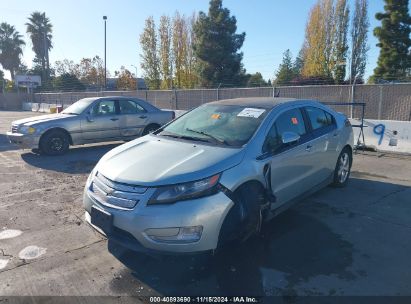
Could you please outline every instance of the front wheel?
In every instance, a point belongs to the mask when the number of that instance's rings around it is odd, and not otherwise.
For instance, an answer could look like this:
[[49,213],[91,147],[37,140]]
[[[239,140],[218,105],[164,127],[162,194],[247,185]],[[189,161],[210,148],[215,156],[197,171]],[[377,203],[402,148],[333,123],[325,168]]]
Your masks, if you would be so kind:
[[40,141],[40,151],[47,155],[61,155],[67,152],[69,148],[69,139],[67,135],[67,134],[62,131],[58,130],[52,130],[43,135]]
[[234,192],[234,206],[231,208],[226,217],[221,228],[217,248],[220,249],[228,243],[235,242],[243,242],[253,235],[258,234],[260,230],[262,222],[262,207],[265,203],[265,198],[263,188],[254,184],[247,184],[242,186]]
[[332,185],[336,187],[345,187],[348,181],[352,164],[352,154],[350,149],[346,147],[346,148],[343,149],[338,158],[334,173],[334,177]]

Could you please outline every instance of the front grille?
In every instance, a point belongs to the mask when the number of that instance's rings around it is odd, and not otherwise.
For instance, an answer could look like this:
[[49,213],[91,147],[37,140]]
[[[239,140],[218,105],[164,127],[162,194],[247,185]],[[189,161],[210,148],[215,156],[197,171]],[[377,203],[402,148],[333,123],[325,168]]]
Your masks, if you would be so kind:
[[90,186],[89,190],[91,195],[95,200],[104,205],[111,208],[121,209],[125,210],[129,210],[133,209],[140,200],[142,196],[147,190],[147,188],[138,186],[120,183],[115,182],[107,178],[100,173],[97,173],[94,177]]
[[13,132],[11,133],[17,133],[18,129],[18,125],[12,125],[11,131]]

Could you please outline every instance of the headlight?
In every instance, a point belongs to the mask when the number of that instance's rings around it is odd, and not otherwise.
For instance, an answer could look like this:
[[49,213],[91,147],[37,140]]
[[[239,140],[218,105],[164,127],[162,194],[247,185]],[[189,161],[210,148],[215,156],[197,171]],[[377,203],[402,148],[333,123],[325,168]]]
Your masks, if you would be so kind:
[[98,166],[95,166],[89,175],[86,182],[86,187],[88,187],[92,181],[93,178],[96,174],[96,167]]
[[168,186],[160,187],[156,190],[149,202],[147,203],[148,205],[159,204],[165,204],[174,203],[174,202],[192,199],[210,195],[216,193],[218,190],[218,182],[220,177],[220,173],[211,177],[204,179],[192,182],[187,183]]
[[19,131],[24,134],[31,134],[35,133],[36,129],[32,127],[27,126],[23,126],[19,128]]

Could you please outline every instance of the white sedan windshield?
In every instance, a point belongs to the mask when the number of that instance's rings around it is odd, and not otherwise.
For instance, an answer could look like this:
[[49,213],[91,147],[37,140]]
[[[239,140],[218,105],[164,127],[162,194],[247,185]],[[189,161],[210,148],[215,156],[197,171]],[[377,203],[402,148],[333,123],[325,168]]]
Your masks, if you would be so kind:
[[79,100],[73,104],[69,106],[69,107],[62,111],[62,113],[67,114],[73,114],[78,115],[82,113],[95,99],[93,98],[85,98]]

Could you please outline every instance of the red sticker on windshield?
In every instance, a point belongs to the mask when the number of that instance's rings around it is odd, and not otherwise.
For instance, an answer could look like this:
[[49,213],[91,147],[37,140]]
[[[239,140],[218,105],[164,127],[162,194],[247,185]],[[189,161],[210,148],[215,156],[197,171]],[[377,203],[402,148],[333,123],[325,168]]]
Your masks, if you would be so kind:
[[294,117],[291,119],[293,124],[295,125],[298,124],[298,121],[296,117]]

